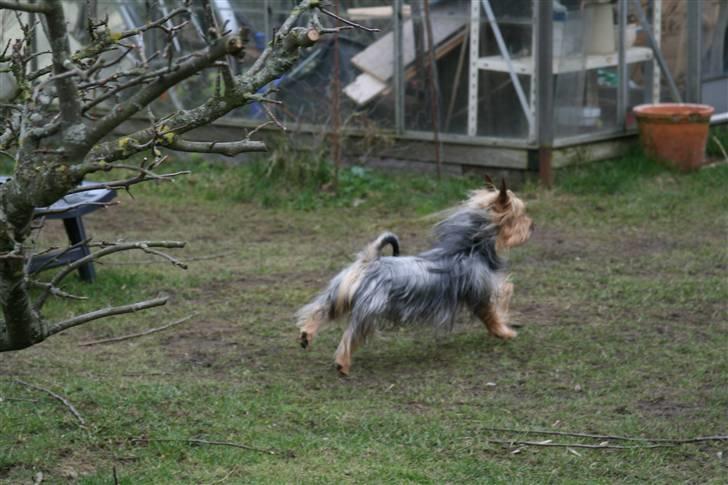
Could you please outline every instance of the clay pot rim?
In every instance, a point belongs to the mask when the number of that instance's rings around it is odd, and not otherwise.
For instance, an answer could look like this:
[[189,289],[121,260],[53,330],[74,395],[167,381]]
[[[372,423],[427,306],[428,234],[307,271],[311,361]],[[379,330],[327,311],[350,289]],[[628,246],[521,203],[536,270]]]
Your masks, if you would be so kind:
[[639,105],[633,108],[634,113],[638,118],[658,120],[683,121],[700,121],[709,120],[714,111],[714,107],[703,104],[680,103],[661,103],[657,104],[647,104]]

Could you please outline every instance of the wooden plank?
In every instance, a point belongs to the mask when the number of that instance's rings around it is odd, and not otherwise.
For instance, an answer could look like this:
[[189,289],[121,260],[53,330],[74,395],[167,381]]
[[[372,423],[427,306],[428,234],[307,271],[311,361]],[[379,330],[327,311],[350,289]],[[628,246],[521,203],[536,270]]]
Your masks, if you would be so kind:
[[[347,9],[347,16],[350,20],[357,21],[375,19],[384,19],[391,18],[394,10],[392,6],[378,6],[374,7],[369,7],[351,8]],[[407,17],[411,15],[411,7],[408,5],[403,5],[402,12],[403,16]]]
[[388,88],[388,84],[383,83],[376,78],[366,73],[362,73],[351,83],[344,88],[344,93],[359,105],[364,105],[382,93]]
[[[393,77],[394,59],[394,35],[390,32],[353,57],[351,63],[362,71],[384,82],[388,82]],[[434,43],[437,47],[460,30],[464,29],[466,18],[460,15],[432,14],[432,22]],[[415,52],[413,28],[412,20],[408,20],[403,25],[403,64],[405,68],[415,61]]]
[[[351,83],[344,88],[344,93],[361,107],[366,104],[376,97],[384,93],[389,87],[388,83],[383,83],[375,77],[367,73],[362,73]],[[465,33],[462,31],[449,39],[438,47],[435,53],[436,59],[439,59],[454,49],[464,41]],[[413,63],[405,71],[405,79],[409,81],[416,73],[416,69]]]

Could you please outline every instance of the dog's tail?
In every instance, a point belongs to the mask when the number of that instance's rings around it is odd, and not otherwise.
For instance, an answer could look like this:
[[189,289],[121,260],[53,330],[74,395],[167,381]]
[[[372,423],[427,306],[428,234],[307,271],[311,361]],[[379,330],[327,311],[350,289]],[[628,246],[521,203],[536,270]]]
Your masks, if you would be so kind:
[[396,235],[390,232],[384,232],[378,236],[378,238],[369,244],[359,255],[358,261],[365,264],[379,258],[383,249],[388,245],[392,246],[393,256],[399,256],[400,247],[399,244],[399,240]]
[[296,315],[299,327],[304,328],[312,321],[322,321],[335,319],[350,309],[354,294],[359,286],[367,268],[370,264],[380,258],[382,250],[388,245],[392,246],[393,256],[398,256],[400,248],[397,236],[390,232],[384,232],[362,250],[355,261],[330,281],[328,287],[318,294],[313,300],[298,311]]

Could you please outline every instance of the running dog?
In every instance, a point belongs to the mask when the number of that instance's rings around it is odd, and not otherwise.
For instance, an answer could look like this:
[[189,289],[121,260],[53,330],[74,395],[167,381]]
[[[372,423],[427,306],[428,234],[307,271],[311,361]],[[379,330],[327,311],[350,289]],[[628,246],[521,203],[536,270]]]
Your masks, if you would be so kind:
[[[513,288],[506,272],[503,255],[509,248],[523,244],[528,240],[534,228],[533,220],[526,214],[524,202],[506,188],[505,180],[498,189],[488,177],[486,188],[473,191],[468,199],[450,211],[448,216],[434,227],[435,243],[430,250],[414,256],[399,256],[399,240],[393,233],[385,232],[365,248],[353,263],[333,278],[325,289],[296,313],[297,324],[300,329],[299,342],[303,348],[308,348],[321,325],[348,314],[351,318],[335,354],[335,365],[342,375],[349,375],[352,354],[377,327],[387,322],[397,324],[428,324],[438,328],[451,329],[458,311],[464,308],[469,310],[481,320],[492,335],[504,339],[514,338],[517,334],[508,324],[508,310]],[[393,250],[393,257],[382,256],[382,250],[389,245]]]

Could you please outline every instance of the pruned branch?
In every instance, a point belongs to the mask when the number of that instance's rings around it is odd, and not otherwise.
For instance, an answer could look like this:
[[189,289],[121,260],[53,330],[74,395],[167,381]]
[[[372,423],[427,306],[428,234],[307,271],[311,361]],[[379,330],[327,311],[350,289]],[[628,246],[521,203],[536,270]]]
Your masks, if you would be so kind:
[[[223,116],[233,109],[250,102],[255,93],[288,70],[298,58],[301,49],[315,44],[320,39],[320,32],[314,27],[300,27],[295,25],[303,13],[311,10],[315,1],[303,0],[278,30],[273,41],[247,71],[234,79],[234,86],[228,88],[222,97],[213,97],[195,109],[175,113],[164,121],[164,130],[161,122],[157,125],[130,134],[128,138],[134,140],[139,146],[156,139],[157,145],[164,146],[173,143],[174,138],[186,132],[207,124]],[[87,155],[86,160],[104,160],[109,162],[125,158],[138,151],[129,146],[120,147],[116,140],[97,144]],[[168,133],[170,139],[157,139],[160,132]]]
[[[217,41],[204,50],[199,52],[188,60],[177,65],[175,69],[169,74],[159,78],[157,82],[148,85],[128,100],[118,105],[94,125],[87,135],[87,142],[92,145],[109,133],[120,124],[129,118],[158,97],[168,89],[213,63],[227,54],[234,54],[243,50],[244,46],[242,39],[237,35],[230,35]],[[150,140],[144,140],[142,144]]]
[[66,292],[48,283],[38,281],[34,280],[29,280],[29,284],[36,287],[45,289],[49,291],[51,295],[62,298],[70,299],[75,300],[88,300],[88,297],[76,295]]
[[50,336],[79,325],[98,319],[128,313],[132,313],[146,309],[164,305],[168,300],[168,296],[116,307],[109,307],[73,317],[69,319],[58,322],[49,326],[46,331],[46,335]]
[[66,277],[81,266],[113,253],[131,250],[139,250],[156,255],[162,255],[174,264],[178,266],[186,268],[186,265],[177,261],[172,257],[150,248],[183,248],[186,243],[178,241],[138,241],[140,242],[118,243],[105,243],[103,248],[76,260],[57,273],[49,283],[50,286],[39,296],[34,305],[36,311],[40,310],[51,293],[50,287],[58,287],[60,282]]
[[190,141],[176,138],[173,142],[167,145],[167,148],[178,151],[202,153],[212,153],[221,154],[227,156],[233,156],[247,152],[265,152],[267,148],[264,142],[247,140],[242,140],[234,142],[212,142]]

